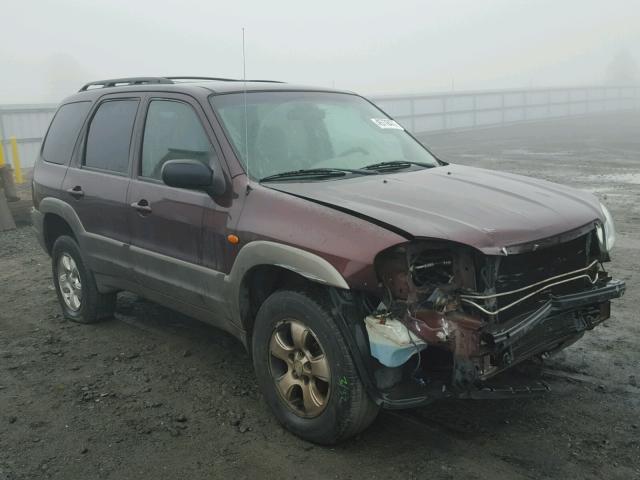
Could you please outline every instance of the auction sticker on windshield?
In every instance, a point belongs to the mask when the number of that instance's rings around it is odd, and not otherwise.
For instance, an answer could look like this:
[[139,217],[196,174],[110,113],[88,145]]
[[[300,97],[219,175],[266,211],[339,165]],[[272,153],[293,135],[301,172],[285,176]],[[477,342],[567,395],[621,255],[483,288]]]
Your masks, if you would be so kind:
[[375,124],[380,128],[385,129],[391,129],[404,130],[404,128],[395,121],[391,119],[385,118],[371,118],[371,121]]

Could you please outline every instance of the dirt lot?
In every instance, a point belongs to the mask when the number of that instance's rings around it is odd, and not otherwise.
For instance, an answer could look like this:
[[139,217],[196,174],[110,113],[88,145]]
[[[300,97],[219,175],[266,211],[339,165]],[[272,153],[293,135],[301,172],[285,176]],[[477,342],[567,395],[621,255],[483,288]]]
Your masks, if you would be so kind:
[[611,272],[628,282],[627,296],[615,303],[612,319],[549,363],[544,377],[554,391],[541,399],[443,402],[419,410],[382,413],[375,424],[361,436],[335,448],[320,448],[289,435],[275,422],[258,393],[248,358],[240,344],[226,334],[129,295],[120,295],[116,320],[87,327],[62,320],[53,289],[49,260],[38,247],[29,227],[0,235],[0,480],[35,478],[78,479],[238,478],[371,479],[447,478],[484,479],[559,478],[640,479],[640,329],[637,306],[640,291],[640,114],[602,117],[426,137],[426,141],[445,160],[526,174],[590,190],[606,201],[617,220],[619,239]]

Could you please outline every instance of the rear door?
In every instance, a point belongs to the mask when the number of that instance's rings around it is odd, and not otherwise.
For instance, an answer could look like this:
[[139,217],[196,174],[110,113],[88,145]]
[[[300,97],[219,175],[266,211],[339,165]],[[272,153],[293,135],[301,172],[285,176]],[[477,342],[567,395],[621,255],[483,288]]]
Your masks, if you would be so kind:
[[40,153],[40,157],[34,169],[33,190],[36,206],[40,199],[47,197],[55,197],[67,202],[69,199],[68,195],[60,191],[62,184],[81,130],[92,104],[88,101],[79,101],[61,105],[53,118],[47,133]]
[[83,132],[80,146],[63,182],[62,189],[67,198],[67,202],[73,206],[86,232],[82,247],[89,260],[91,269],[99,274],[124,277],[131,273],[127,249],[130,238],[130,231],[126,220],[129,209],[127,202],[127,193],[130,181],[132,150],[132,136],[141,101],[141,97],[121,94],[104,96],[96,105]]
[[131,228],[131,253],[137,281],[163,295],[200,307],[204,307],[204,292],[211,279],[217,272],[202,267],[203,231],[203,218],[207,210],[216,208],[210,196],[203,192],[169,187],[161,181],[161,169],[165,162],[175,159],[187,159],[196,160],[212,166],[217,163],[217,154],[212,142],[206,120],[198,103],[186,95],[172,94],[163,94],[149,97],[145,103],[144,127],[141,134],[136,166],[128,196],[129,209],[128,216]]

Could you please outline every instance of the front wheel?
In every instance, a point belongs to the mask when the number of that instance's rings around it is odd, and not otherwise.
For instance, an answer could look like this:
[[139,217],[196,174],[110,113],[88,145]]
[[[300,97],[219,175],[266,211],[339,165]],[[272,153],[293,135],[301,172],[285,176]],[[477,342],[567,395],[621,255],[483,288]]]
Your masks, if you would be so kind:
[[273,294],[263,303],[257,315],[253,336],[253,360],[258,382],[267,401],[278,420],[293,433],[307,440],[321,444],[333,444],[357,434],[372,423],[380,409],[368,396],[355,368],[351,355],[333,317],[320,299],[303,292],[282,290]]

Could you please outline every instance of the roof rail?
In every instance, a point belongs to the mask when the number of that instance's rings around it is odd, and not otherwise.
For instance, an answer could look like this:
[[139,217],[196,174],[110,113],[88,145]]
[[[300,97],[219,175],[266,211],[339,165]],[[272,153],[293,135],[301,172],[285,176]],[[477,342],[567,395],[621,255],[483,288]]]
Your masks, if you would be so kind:
[[80,92],[96,88],[106,88],[120,86],[124,86],[148,84],[170,84],[175,83],[171,80],[163,77],[132,77],[128,78],[124,78],[103,80],[91,82],[86,84],[79,90]]
[[[98,88],[106,88],[124,86],[152,84],[175,84],[174,80],[205,80],[218,81],[241,82],[241,79],[237,79],[214,77],[190,76],[169,76],[167,77],[137,77],[113,79],[103,80],[91,82],[86,84],[79,90],[80,92]],[[284,82],[273,80],[255,80],[245,80],[249,82],[284,83]]]
[[[202,80],[221,81],[240,82],[245,81],[241,79],[225,78],[214,77],[194,76],[167,76],[166,79],[173,80]],[[254,82],[277,83],[286,83],[281,81],[275,80],[267,80],[251,79],[247,79],[246,82]]]
[[164,78],[166,78],[170,80],[200,80],[223,81],[238,81],[235,79],[229,78],[215,77],[193,76],[168,76]]

